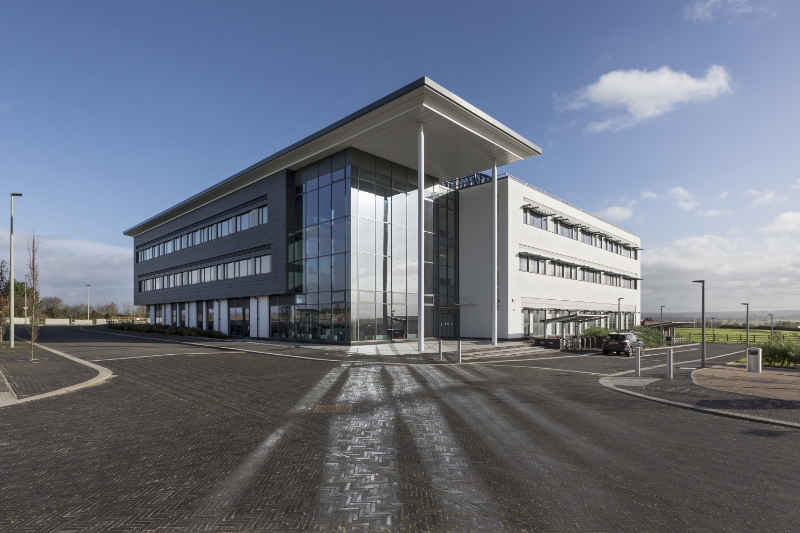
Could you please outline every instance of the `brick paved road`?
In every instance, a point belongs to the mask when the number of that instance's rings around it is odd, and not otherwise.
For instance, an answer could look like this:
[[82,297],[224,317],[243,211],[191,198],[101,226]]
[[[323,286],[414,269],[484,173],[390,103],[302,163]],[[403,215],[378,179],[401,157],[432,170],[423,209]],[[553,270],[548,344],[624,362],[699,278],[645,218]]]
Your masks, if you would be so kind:
[[[255,531],[259,530],[556,531],[793,530],[800,519],[797,503],[800,474],[792,462],[800,441],[800,432],[771,430],[757,424],[713,417],[632,398],[598,386],[597,374],[631,369],[632,361],[620,358],[578,357],[470,365],[388,365],[365,362],[324,362],[236,352],[66,328],[46,328],[42,341],[61,351],[100,362],[118,376],[103,385],[57,398],[0,409],[0,529],[8,531]],[[682,360],[697,357],[687,350]]]

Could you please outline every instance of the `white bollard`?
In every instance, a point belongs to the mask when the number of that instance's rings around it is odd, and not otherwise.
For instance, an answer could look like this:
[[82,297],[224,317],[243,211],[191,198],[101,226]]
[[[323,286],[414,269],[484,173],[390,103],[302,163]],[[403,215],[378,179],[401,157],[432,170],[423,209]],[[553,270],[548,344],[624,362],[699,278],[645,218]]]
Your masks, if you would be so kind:
[[439,338],[439,351],[440,361],[443,361],[443,343],[441,338]]
[[463,363],[462,362],[462,343],[460,337],[458,340],[457,346],[458,360],[459,364]]
[[672,380],[674,379],[674,352],[672,347],[670,347],[667,354],[667,358],[666,375],[667,379]]
[[636,377],[641,377],[641,347],[637,345],[636,350],[635,369],[635,373]]

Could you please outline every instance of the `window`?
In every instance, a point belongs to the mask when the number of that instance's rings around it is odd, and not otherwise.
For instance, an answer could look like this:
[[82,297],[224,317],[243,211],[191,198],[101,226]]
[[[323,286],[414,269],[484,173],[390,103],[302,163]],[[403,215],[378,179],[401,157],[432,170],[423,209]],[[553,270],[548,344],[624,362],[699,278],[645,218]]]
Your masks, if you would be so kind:
[[524,272],[528,272],[529,271],[528,262],[528,258],[525,256],[520,256],[519,259],[519,270]]
[[258,209],[258,216],[259,224],[266,224],[268,221],[268,206],[263,206]]
[[230,263],[225,264],[225,279],[234,279],[237,277],[236,274],[236,265],[235,261]]
[[256,270],[255,274],[266,274],[271,273],[271,255],[266,255],[255,258],[255,262],[256,266]]

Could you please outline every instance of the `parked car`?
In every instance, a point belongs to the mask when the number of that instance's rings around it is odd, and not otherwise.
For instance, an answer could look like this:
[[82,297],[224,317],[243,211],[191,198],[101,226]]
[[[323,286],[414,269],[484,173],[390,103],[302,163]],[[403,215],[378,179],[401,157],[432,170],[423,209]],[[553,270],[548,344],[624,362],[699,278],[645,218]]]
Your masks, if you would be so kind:
[[606,338],[602,345],[602,350],[603,354],[607,355],[612,352],[619,354],[623,353],[628,356],[632,356],[634,347],[643,345],[633,333],[611,333]]

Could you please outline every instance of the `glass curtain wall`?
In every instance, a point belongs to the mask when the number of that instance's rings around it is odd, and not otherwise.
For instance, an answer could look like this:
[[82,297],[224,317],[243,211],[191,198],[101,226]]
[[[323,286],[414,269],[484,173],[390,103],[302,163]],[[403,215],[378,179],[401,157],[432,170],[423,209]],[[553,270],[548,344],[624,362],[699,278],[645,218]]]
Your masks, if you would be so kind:
[[[296,172],[294,182],[294,212],[289,223],[289,295],[271,298],[271,336],[279,338],[344,343],[359,341],[414,339],[418,336],[417,286],[419,265],[417,243],[417,178],[416,171],[350,148]],[[458,312],[457,253],[457,192],[438,184],[430,175],[426,180],[425,200],[426,218],[425,236],[426,308],[428,315],[426,335],[457,335]]]

